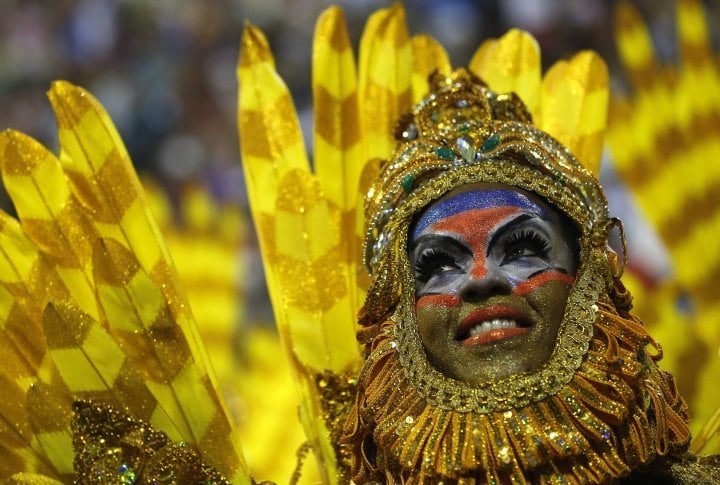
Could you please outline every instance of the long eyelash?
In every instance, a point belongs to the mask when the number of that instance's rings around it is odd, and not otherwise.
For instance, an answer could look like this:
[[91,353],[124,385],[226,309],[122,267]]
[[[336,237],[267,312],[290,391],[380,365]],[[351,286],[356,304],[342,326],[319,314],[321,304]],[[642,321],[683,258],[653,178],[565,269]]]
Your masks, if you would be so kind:
[[504,244],[505,251],[507,251],[513,247],[522,243],[527,244],[536,250],[540,254],[543,256],[549,252],[550,244],[545,238],[533,230],[529,229],[523,229],[509,235]]
[[445,263],[450,263],[455,264],[454,258],[448,253],[438,249],[434,248],[425,251],[420,255],[414,265],[414,269],[417,276],[420,281],[427,281],[430,277],[433,271],[434,271]]

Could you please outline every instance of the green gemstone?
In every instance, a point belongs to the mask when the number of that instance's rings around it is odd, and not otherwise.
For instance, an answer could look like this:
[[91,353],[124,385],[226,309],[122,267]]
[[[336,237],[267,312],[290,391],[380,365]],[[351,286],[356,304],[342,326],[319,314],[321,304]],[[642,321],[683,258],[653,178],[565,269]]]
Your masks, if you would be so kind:
[[439,118],[439,114],[437,111],[433,111],[431,115],[431,118],[433,122],[437,122]]
[[412,188],[413,188],[414,178],[412,174],[408,174],[402,179],[401,184],[402,187],[404,191],[408,193],[411,192]]
[[436,153],[439,157],[443,159],[443,160],[450,161],[454,160],[455,156],[455,155],[452,149],[448,147],[440,147],[436,149]]
[[500,142],[500,137],[496,134],[494,134],[486,138],[481,147],[481,151],[486,152],[491,150],[497,147]]

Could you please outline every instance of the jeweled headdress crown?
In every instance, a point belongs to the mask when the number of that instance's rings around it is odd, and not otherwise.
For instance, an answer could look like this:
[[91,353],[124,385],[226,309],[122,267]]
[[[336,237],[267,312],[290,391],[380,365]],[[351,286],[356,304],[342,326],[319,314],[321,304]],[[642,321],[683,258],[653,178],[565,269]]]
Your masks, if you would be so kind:
[[399,121],[395,134],[400,144],[390,160],[382,166],[381,172],[368,193],[366,205],[367,232],[365,242],[365,263],[371,273],[389,237],[382,228],[404,198],[420,185],[444,172],[451,173],[457,168],[491,163],[498,160],[511,160],[515,163],[533,168],[551,177],[570,189],[575,196],[579,208],[587,211],[577,222],[583,226],[595,228],[608,220],[607,202],[595,176],[578,162],[570,151],[549,135],[533,126],[531,115],[520,98],[514,93],[498,94],[490,90],[484,82],[467,70],[459,69],[448,78],[436,72],[430,80],[431,92]]
[[[588,247],[591,240],[600,251],[604,250],[612,223],[608,213],[607,201],[596,177],[578,161],[568,149],[550,135],[534,126],[531,115],[516,93],[497,94],[475,75],[462,68],[445,77],[437,72],[431,76],[429,94],[400,119],[395,134],[400,144],[391,158],[382,164],[378,175],[368,192],[365,207],[366,225],[364,253],[365,265],[374,278],[363,316],[370,321],[381,318],[393,304],[397,294],[397,255],[403,252],[394,243],[399,238],[404,238],[408,220],[430,202],[462,184],[482,181],[503,183],[536,192],[558,207],[576,223]],[[387,251],[396,256],[383,257]]]

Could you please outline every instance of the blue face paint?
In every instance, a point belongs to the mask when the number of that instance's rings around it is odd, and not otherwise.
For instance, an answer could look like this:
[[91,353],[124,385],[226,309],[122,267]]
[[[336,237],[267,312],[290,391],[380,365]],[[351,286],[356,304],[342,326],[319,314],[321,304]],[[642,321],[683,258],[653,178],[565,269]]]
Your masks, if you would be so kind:
[[462,212],[475,209],[486,209],[491,207],[512,206],[524,209],[539,216],[543,219],[548,219],[549,215],[546,210],[533,202],[525,195],[517,191],[509,190],[476,190],[461,193],[432,205],[419,219],[411,230],[411,240],[415,240],[426,228],[439,221]]

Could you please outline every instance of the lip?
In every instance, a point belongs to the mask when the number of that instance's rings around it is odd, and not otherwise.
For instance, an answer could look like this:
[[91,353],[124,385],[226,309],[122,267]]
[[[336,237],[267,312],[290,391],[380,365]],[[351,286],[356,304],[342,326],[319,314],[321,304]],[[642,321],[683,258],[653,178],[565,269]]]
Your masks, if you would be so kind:
[[[494,306],[476,309],[464,318],[456,330],[455,339],[462,342],[463,346],[481,345],[509,338],[527,333],[532,325],[528,317],[522,312],[514,308],[504,305],[492,305]],[[495,319],[512,319],[517,323],[517,327],[511,328],[500,328],[472,336],[469,335],[470,330],[473,326]]]

